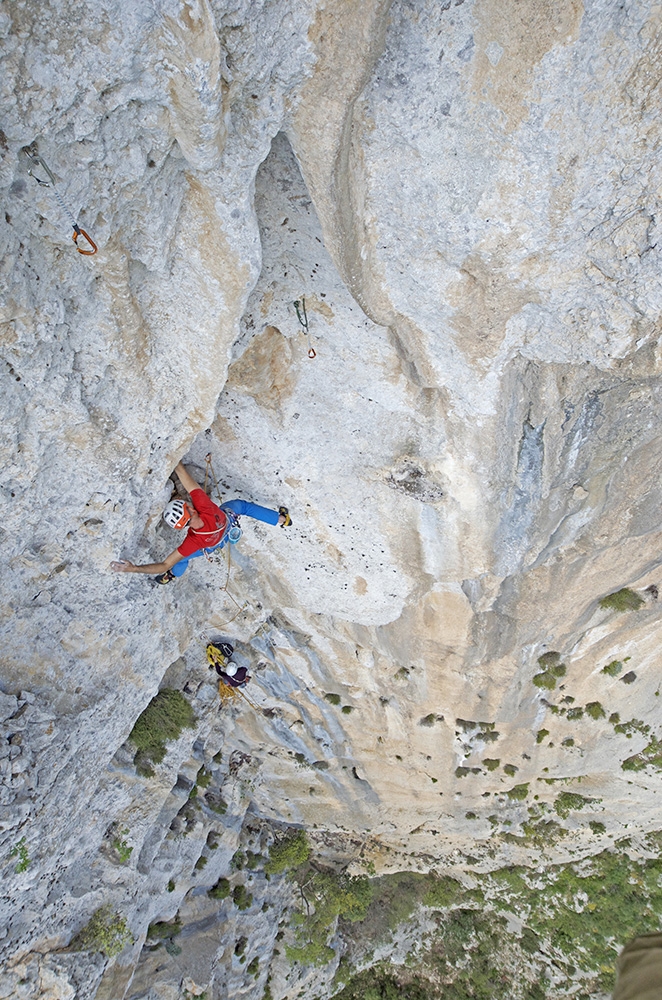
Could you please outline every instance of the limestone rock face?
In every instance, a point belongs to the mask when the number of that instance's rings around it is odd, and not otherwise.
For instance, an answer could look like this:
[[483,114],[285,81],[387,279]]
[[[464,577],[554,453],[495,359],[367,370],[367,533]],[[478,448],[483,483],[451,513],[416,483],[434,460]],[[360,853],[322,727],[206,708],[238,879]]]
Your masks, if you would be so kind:
[[[283,824],[304,825],[322,856],[375,864],[377,871],[526,862],[540,853],[524,829],[548,808],[567,835],[545,845],[550,862],[607,848],[619,837],[658,828],[660,720],[661,360],[659,4],[533,0],[167,0],[73,4],[25,0],[0,11],[2,368],[0,794],[2,998],[263,996],[281,913],[293,903],[293,888],[230,864],[238,849],[264,856]],[[170,471],[182,457],[192,474],[222,495],[290,509],[294,525],[282,531],[249,519],[230,559],[198,560],[169,587],[109,571],[110,560],[158,561],[178,544],[159,516],[171,492]],[[148,779],[136,773],[128,735],[159,687],[184,691],[196,714]],[[221,705],[204,656],[205,641],[224,634],[254,675],[246,696]],[[102,906],[122,916],[128,931],[118,955],[65,950]],[[277,955],[270,972],[274,998],[330,990],[326,971],[290,970]],[[180,914],[188,944],[153,951],[147,927]],[[206,893],[225,876],[253,900],[244,908]],[[554,810],[560,780],[587,800],[581,813]],[[71,239],[74,220],[99,246],[94,256],[80,255]]]

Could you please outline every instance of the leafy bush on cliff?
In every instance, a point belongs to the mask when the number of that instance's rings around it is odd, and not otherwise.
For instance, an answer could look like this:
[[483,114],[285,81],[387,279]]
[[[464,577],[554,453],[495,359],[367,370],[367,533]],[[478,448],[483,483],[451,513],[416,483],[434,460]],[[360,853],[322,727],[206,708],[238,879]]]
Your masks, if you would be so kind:
[[182,924],[178,915],[171,921],[157,921],[149,925],[147,933],[147,938],[151,940],[156,940],[171,939],[178,935],[182,929]]
[[298,867],[306,862],[311,854],[305,831],[297,830],[272,846],[269,853],[269,857],[264,867],[265,873],[270,875],[279,874]]
[[620,612],[639,610],[645,602],[640,595],[628,588],[623,588],[618,591],[610,594],[600,600],[599,604],[600,608],[614,610]]
[[208,892],[208,896],[212,898],[221,900],[226,898],[230,895],[231,887],[229,880],[222,876]]
[[297,943],[293,946],[286,944],[285,951],[289,960],[304,965],[319,965],[328,963],[335,954],[326,942],[337,918],[355,923],[364,919],[372,898],[372,886],[367,876],[351,876],[346,873],[336,873],[329,871],[317,871],[312,874],[308,871],[302,877],[301,891],[307,905],[306,914],[301,913],[295,919]]
[[533,684],[538,687],[550,690],[554,690],[558,678],[565,676],[567,669],[565,664],[560,662],[560,654],[555,651],[549,651],[538,658],[538,664],[542,671],[533,676]]
[[[352,976],[348,967],[336,976],[336,1000],[489,1000],[544,1000],[549,996],[590,996],[612,994],[616,958],[623,944],[637,935],[658,931],[662,917],[662,861],[659,856],[662,832],[648,836],[646,846],[656,856],[631,858],[625,853],[604,852],[590,859],[532,870],[517,865],[485,873],[472,872],[483,893],[481,897],[457,884],[447,896],[442,885],[440,896],[448,907],[435,932],[410,952],[403,966],[380,962]],[[374,898],[364,922],[353,925],[350,932],[354,948],[369,955],[387,927],[402,920],[391,921],[391,908],[407,920],[435,876],[400,873],[373,880]],[[555,968],[564,982],[557,981],[549,994],[547,955],[555,954]],[[562,792],[561,803],[576,808],[587,799]],[[507,915],[516,914],[523,930],[514,933]],[[604,834],[604,824],[592,821],[589,828],[596,834]]]
[[103,953],[107,958],[111,958],[120,953],[126,944],[133,942],[133,937],[127,926],[125,918],[113,910],[111,906],[107,905],[96,910],[85,927],[75,936],[70,945],[71,951],[87,951]]
[[576,793],[564,791],[560,793],[554,803],[554,808],[557,814],[562,818],[568,818],[570,811],[582,809],[593,800]]
[[154,774],[151,764],[161,762],[166,754],[166,742],[178,739],[184,728],[193,728],[197,720],[192,707],[186,698],[178,690],[163,688],[152,700],[138,718],[129,736],[137,751],[134,760],[139,774],[150,777]]

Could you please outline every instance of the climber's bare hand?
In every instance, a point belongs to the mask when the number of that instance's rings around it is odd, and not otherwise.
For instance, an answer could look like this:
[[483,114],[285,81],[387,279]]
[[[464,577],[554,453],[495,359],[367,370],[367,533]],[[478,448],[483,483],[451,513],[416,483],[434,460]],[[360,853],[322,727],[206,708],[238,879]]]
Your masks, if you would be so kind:
[[121,561],[115,561],[111,562],[110,567],[114,572],[131,572],[135,566],[131,562],[123,560]]

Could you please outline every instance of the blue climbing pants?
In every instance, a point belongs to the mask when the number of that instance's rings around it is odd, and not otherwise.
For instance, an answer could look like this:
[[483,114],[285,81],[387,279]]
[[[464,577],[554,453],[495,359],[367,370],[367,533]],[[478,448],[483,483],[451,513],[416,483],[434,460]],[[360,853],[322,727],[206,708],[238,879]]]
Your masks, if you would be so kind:
[[[229,510],[238,516],[245,515],[269,524],[278,525],[279,513],[271,509],[239,499],[235,499],[221,505],[221,510]],[[170,572],[176,577],[181,577],[186,571],[190,559],[203,556],[205,552],[209,553],[221,549],[227,544],[228,538],[226,534],[219,543],[212,548],[200,549],[188,557],[174,564]]]

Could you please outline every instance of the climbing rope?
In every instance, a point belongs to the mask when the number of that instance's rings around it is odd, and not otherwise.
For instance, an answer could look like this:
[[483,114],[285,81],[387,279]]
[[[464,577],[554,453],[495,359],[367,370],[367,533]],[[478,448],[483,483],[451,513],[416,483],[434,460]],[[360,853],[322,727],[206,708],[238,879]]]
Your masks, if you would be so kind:
[[205,469],[204,492],[207,493],[207,484],[210,477],[216,492],[219,504],[220,506],[222,503],[222,498],[218,481],[215,476],[212,464],[212,460],[211,451],[205,455]]
[[[250,606],[247,601],[241,606],[229,590],[229,585],[231,570],[231,544],[226,544],[227,570],[225,582],[219,589],[224,591],[237,608],[236,613],[230,618],[216,627],[221,627],[229,624]],[[215,489],[219,505],[222,505],[222,498],[219,484],[213,469],[211,452],[205,455],[205,476],[203,489],[206,494],[209,481],[211,481],[209,496]],[[222,553],[215,557],[203,550],[207,561],[211,563],[219,563],[223,561]]]
[[235,688],[228,685],[221,679],[218,680],[218,693],[221,703],[229,703],[237,699],[240,692],[238,688]]
[[[71,222],[74,232],[72,238],[80,255],[93,255],[97,253],[97,246],[87,232],[80,227],[75,218],[58,191],[54,175],[44,160],[36,151],[35,146],[23,147],[23,151],[32,164],[28,172],[40,186],[50,187],[60,206]],[[43,180],[34,173],[34,167],[41,168],[46,174],[49,180]],[[78,240],[81,236],[86,240],[90,250],[78,245]]]
[[316,358],[316,352],[313,346],[310,331],[305,302],[305,296],[302,296],[301,300],[294,301],[294,305],[298,320],[304,331],[307,337],[309,347],[308,352],[308,357],[312,359]]

